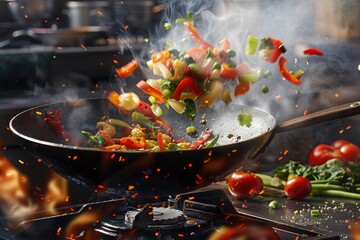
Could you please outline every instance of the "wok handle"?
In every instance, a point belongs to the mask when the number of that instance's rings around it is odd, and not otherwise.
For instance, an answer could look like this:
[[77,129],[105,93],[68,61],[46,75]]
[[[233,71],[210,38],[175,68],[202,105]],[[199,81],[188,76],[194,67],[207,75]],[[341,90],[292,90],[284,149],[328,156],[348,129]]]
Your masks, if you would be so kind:
[[360,100],[355,102],[349,103],[333,107],[303,116],[293,119],[285,121],[279,124],[275,130],[277,132],[282,132],[294,129],[308,126],[326,122],[338,119],[353,116],[360,114]]

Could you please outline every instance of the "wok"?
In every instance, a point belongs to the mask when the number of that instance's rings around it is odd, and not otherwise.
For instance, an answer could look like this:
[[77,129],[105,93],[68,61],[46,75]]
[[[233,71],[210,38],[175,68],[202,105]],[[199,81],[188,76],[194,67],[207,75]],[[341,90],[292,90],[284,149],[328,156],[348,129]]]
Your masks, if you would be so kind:
[[[23,146],[28,150],[48,163],[60,174],[66,178],[79,184],[117,196],[127,194],[131,190],[147,196],[167,196],[174,193],[191,191],[211,184],[222,179],[262,151],[270,141],[274,133],[308,125],[354,115],[360,113],[360,102],[351,103],[332,108],[281,123],[277,125],[275,119],[271,114],[252,107],[233,104],[229,106],[222,105],[218,108],[208,109],[200,109],[194,124],[199,132],[204,129],[211,129],[215,134],[219,134],[219,146],[197,150],[152,152],[106,151],[65,142],[58,136],[44,119],[46,110],[60,108],[62,111],[64,128],[85,142],[85,138],[79,131],[84,130],[95,132],[95,124],[106,114],[113,118],[127,119],[122,113],[105,99],[84,99],[46,105],[29,109],[18,114],[10,122],[10,128],[22,141]],[[174,129],[177,137],[191,138],[186,133],[185,128],[190,125],[189,120],[170,111],[164,113],[164,119],[168,120]],[[236,118],[241,112],[253,114],[253,120],[251,128],[240,126]],[[199,123],[202,118],[208,122],[204,125]]]

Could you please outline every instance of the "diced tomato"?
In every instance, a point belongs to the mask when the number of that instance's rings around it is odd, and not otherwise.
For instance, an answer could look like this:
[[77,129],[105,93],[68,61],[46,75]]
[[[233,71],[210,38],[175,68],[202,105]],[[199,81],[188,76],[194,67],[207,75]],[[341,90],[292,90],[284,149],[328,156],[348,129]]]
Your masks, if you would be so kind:
[[176,100],[180,100],[181,93],[185,90],[187,89],[191,90],[194,94],[198,96],[200,95],[202,90],[191,77],[185,77],[184,79],[180,81],[180,82],[176,88],[172,96],[172,98]]
[[278,68],[280,73],[283,78],[287,80],[296,85],[300,85],[302,82],[301,80],[293,76],[288,70],[285,65],[286,65],[287,59],[283,57],[281,57],[278,63]]
[[239,96],[244,94],[248,92],[250,89],[250,85],[252,84],[248,81],[239,81],[239,83],[235,88],[234,94],[235,96]]
[[213,48],[211,44],[207,43],[206,41],[201,38],[197,30],[193,25],[188,22],[185,22],[184,25],[187,31],[191,34],[194,41],[200,44],[202,48],[206,49],[209,48]]
[[163,96],[161,92],[153,87],[143,80],[140,80],[136,85],[137,87],[147,94],[152,96],[155,97],[156,101],[156,102],[160,104],[163,103]]
[[119,77],[124,78],[126,78],[133,74],[138,67],[139,66],[138,62],[134,59],[127,64],[119,68],[115,68],[116,71]]

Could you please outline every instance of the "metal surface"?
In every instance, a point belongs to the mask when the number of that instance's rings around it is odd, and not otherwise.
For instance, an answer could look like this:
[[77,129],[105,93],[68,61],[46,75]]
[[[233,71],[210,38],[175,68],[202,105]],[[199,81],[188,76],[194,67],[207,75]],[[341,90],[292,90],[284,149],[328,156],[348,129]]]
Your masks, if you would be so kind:
[[[105,151],[95,148],[79,146],[78,143],[87,141],[80,131],[95,128],[95,123],[101,119],[106,114],[129,121],[129,119],[122,115],[116,107],[109,103],[107,99],[84,99],[80,100],[47,105],[27,110],[14,117],[10,123],[10,129],[23,140],[27,149],[36,155],[45,159],[57,171],[66,178],[91,188],[98,189],[105,189],[109,194],[123,195],[130,185],[132,190],[148,196],[154,195],[167,196],[172,193],[189,191],[203,187],[220,180],[235,170],[245,166],[247,160],[252,159],[268,142],[276,125],[276,121],[270,114],[249,106],[231,105],[227,107],[201,110],[193,123],[199,132],[205,129],[211,129],[215,134],[219,134],[219,146],[197,150],[155,152],[139,151],[135,152],[127,151]],[[62,111],[64,129],[72,134],[77,143],[61,139],[44,119],[45,111],[57,108]],[[188,136],[185,129],[189,124],[188,119],[179,117],[170,110],[163,116],[176,131],[174,136],[194,141],[194,136]],[[359,113],[360,106],[350,107],[342,106],[336,108],[340,111],[329,110],[330,115],[335,119],[342,116],[355,114]],[[242,112],[253,114],[253,122],[250,128],[238,126],[237,116]],[[311,119],[316,122],[319,118],[312,118],[315,113],[300,118],[304,120]],[[199,120],[205,116],[208,124],[202,125]],[[319,117],[329,120],[328,115],[323,114]],[[343,115],[339,113],[347,113]]]

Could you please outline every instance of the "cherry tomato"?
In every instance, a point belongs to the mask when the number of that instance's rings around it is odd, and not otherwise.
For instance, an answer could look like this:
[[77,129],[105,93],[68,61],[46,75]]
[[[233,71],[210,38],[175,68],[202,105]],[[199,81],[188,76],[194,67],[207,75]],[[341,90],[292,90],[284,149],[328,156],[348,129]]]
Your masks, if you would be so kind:
[[235,171],[231,176],[228,181],[228,188],[231,194],[236,197],[239,198],[245,198],[251,196],[256,195],[262,191],[263,189],[263,182],[261,178],[253,174],[240,171]]
[[347,159],[345,155],[338,149],[332,146],[324,144],[318,144],[311,152],[309,158],[309,165],[311,166],[315,166],[324,164],[328,160],[336,158],[344,162],[345,165],[347,165]]
[[289,199],[301,199],[306,197],[311,193],[312,189],[312,187],[310,181],[306,178],[301,176],[297,176],[293,178],[292,178],[286,182],[284,187],[285,193]]
[[331,145],[337,149],[339,149],[343,146],[347,144],[351,144],[351,142],[344,140],[341,139],[334,141]]
[[220,227],[218,231],[211,235],[210,239],[215,240],[226,240],[241,239],[246,240],[255,239],[274,240],[278,240],[282,239],[279,236],[270,225],[251,223],[242,223],[242,224],[232,227]]
[[360,160],[360,148],[356,145],[352,143],[345,140],[337,140],[331,144],[333,146],[338,149],[344,154],[348,161],[357,162],[359,162]]

